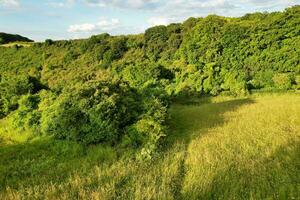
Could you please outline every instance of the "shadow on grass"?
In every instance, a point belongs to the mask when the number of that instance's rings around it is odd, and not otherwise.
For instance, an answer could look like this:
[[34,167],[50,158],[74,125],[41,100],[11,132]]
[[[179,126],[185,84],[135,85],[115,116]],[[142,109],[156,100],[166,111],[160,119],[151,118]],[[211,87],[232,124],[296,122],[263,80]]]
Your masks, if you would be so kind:
[[[103,163],[112,163],[118,160],[115,150],[110,147],[91,147],[87,148],[79,144],[66,141],[59,141],[48,138],[22,144],[6,146],[0,146],[0,191],[7,187],[11,187],[13,189],[17,189],[21,186],[30,187],[47,183],[60,183],[66,181],[71,175],[80,173],[82,175],[86,174],[96,165]],[[174,105],[170,110],[172,119],[170,122],[170,135],[166,139],[164,146],[161,150],[163,151],[159,159],[164,159],[163,154],[177,142],[183,143],[184,151],[192,138],[201,134],[205,134],[205,130],[226,122],[222,115],[228,111],[232,111],[243,105],[254,103],[249,99],[241,99],[228,101],[220,103],[209,103],[210,99],[206,97],[205,101],[196,99],[192,101]],[[181,191],[183,180],[185,176],[185,158],[184,156],[179,164],[178,174],[173,177],[174,183],[172,187],[172,192],[175,199],[183,199]]]
[[254,100],[250,99],[238,99],[230,100],[218,103],[211,103],[211,98],[208,97],[200,99],[194,98],[183,101],[178,101],[171,107],[170,112],[171,118],[168,123],[170,128],[168,132],[169,134],[163,143],[162,149],[165,153],[172,148],[179,143],[183,146],[181,150],[184,151],[184,155],[180,163],[178,163],[179,167],[178,174],[174,178],[173,176],[174,181],[172,189],[174,199],[185,199],[182,195],[182,189],[185,176],[186,172],[185,165],[185,160],[187,155],[186,151],[189,144],[192,139],[196,137],[202,136],[206,134],[208,129],[221,125],[226,122],[223,114],[227,112],[233,111],[242,106],[254,103]]
[[171,118],[168,123],[169,127],[168,134],[165,142],[164,149],[170,148],[174,143],[179,142],[184,142],[187,146],[192,138],[201,136],[201,134],[205,134],[207,129],[222,125],[225,121],[223,114],[227,112],[233,111],[244,105],[252,104],[256,101],[248,98],[242,99],[238,99],[230,100],[222,102],[215,103],[211,103],[211,98],[204,98],[199,100],[195,99],[189,100],[179,103],[178,102],[170,108],[170,112]]
[[208,186],[203,192],[193,191],[192,186],[190,190],[185,192],[183,199],[263,199],[300,199],[300,141],[292,140],[288,143],[281,146],[270,156],[252,161],[256,164],[251,165],[250,167],[242,164],[237,161],[237,164],[229,166],[215,175]]
[[212,103],[212,99],[215,97],[209,96],[203,96],[199,97],[195,96],[185,96],[181,97],[183,96],[175,98],[174,98],[172,102],[174,103],[172,104],[185,105],[199,105],[207,103]]
[[35,141],[11,145],[0,145],[0,191],[1,191],[8,187],[16,189],[21,186],[26,187],[31,187],[37,185],[42,185],[46,183],[60,183],[64,181],[76,172],[83,174],[94,166],[103,162],[112,163],[116,156],[112,148],[101,146],[94,147],[92,146],[88,148],[80,144],[74,142],[53,140],[52,138],[43,138]]

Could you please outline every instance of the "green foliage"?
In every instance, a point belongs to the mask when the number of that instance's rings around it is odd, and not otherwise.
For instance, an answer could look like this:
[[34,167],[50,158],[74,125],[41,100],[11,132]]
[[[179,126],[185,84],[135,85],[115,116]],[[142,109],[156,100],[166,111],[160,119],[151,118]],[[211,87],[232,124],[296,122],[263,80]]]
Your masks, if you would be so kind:
[[45,41],[45,45],[48,46],[52,45],[53,43],[54,45],[54,41],[50,39],[46,39]]
[[160,25],[162,26],[158,26],[150,28],[145,31],[145,43],[147,51],[147,55],[151,60],[156,61],[159,57],[160,53],[162,52],[166,45],[167,39],[168,41],[168,35],[167,28],[168,27]]
[[136,93],[120,83],[113,84],[106,82],[88,82],[84,84],[64,90],[53,102],[49,107],[44,108],[42,115],[41,124],[43,133],[49,135],[55,135],[56,138],[78,141],[88,144],[94,143],[105,142],[113,144],[117,142],[124,128],[134,122],[138,114],[138,108],[136,108],[138,101]]
[[18,100],[21,96],[25,94],[32,93],[34,90],[34,85],[31,80],[29,76],[19,76],[13,77],[7,76],[9,77],[5,77],[1,78],[0,87],[1,110],[1,112],[5,114],[5,115],[9,114],[13,110],[17,109],[18,105]]
[[161,80],[172,80],[173,76],[173,74],[171,71],[156,63],[150,62],[142,62],[144,63],[139,63],[136,65],[131,64],[131,65],[126,66],[126,67],[122,72],[122,78],[129,83],[131,87],[133,87],[139,90],[142,90],[147,87],[154,84],[162,84]]
[[[64,41],[47,40],[27,47],[13,46],[0,46],[0,124],[0,196],[16,199],[40,198],[59,199],[63,190],[68,189],[62,198],[83,199],[94,197],[100,199],[240,199],[263,199],[268,198],[297,199],[298,169],[296,159],[299,154],[298,141],[294,141],[299,131],[298,121],[299,98],[294,95],[279,98],[275,101],[274,96],[250,99],[234,99],[224,96],[193,101],[192,96],[227,94],[236,96],[248,94],[249,90],[283,90],[300,89],[300,6],[294,6],[282,12],[249,14],[238,18],[229,18],[212,15],[204,18],[191,18],[182,23],[149,28],[144,34],[123,36],[95,35],[88,39]],[[170,100],[175,98],[192,101],[185,105],[176,104],[169,108]],[[24,191],[19,198],[15,190]],[[3,186],[12,188],[2,193]],[[158,152],[158,147],[166,151]],[[261,187],[265,187],[261,194]]]
[[24,130],[33,129],[44,134],[87,144],[106,143],[139,149],[141,159],[150,158],[165,132],[165,120],[168,116],[167,109],[171,97],[228,94],[235,95],[243,95],[254,89],[268,90],[277,89],[286,90],[299,88],[300,61],[299,6],[294,6],[282,12],[249,14],[238,18],[229,18],[212,15],[202,18],[190,18],[181,24],[171,24],[167,26],[158,26],[147,29],[144,34],[123,36],[111,36],[107,34],[95,35],[88,39],[64,41],[53,41],[49,39],[44,42],[21,48],[12,46],[0,47],[0,117],[14,117],[15,126]]
[[[300,109],[300,96],[291,92],[283,94],[261,94],[244,98],[222,97],[190,98],[180,103],[173,104],[170,110],[171,117],[166,137],[159,151],[152,157],[152,161],[144,162],[137,160],[131,148],[113,147],[106,145],[86,145],[70,141],[59,141],[52,138],[39,136],[32,139],[30,134],[24,137],[25,133],[8,132],[5,120],[0,120],[0,199],[14,200],[19,199],[99,199],[103,200],[120,199],[133,199],[137,200],[154,199],[187,200],[210,199],[233,199],[237,200],[254,199],[299,199],[300,195],[299,187],[300,173],[299,165]],[[135,128],[142,131],[147,135],[155,125],[142,119]]]
[[296,75],[295,77],[295,81],[296,85],[295,84],[296,89],[300,89],[300,75]]
[[13,42],[33,42],[33,40],[31,40],[25,37],[18,35],[9,34],[0,32],[0,44],[5,44]]
[[280,88],[278,89],[283,89],[288,90],[286,89],[291,89],[292,85],[292,79],[290,74],[275,74],[272,79],[274,83],[275,87]]
[[153,155],[156,151],[157,147],[161,140],[165,136],[166,130],[165,123],[167,115],[167,106],[166,108],[165,103],[157,98],[149,98],[143,101],[143,108],[144,112],[137,122],[128,127],[125,135],[122,140],[122,146],[128,147],[129,146],[135,148],[142,147],[137,155],[137,159],[142,160],[151,160]]
[[137,159],[142,160],[151,160],[153,155],[155,152],[157,148],[157,144],[164,135],[165,137],[165,131],[163,126],[161,126],[160,122],[155,121],[154,119],[149,118],[145,118],[138,121],[133,128],[134,129],[129,132],[130,135],[133,130],[135,133],[135,135],[140,135],[142,136],[144,141],[142,143],[144,144],[143,147],[140,152],[137,156]]
[[21,97],[18,103],[19,106],[17,111],[12,115],[12,119],[13,125],[14,127],[27,130],[30,129],[37,133],[39,133],[39,126],[41,114],[39,110],[38,109],[38,105],[40,101],[40,99],[39,95],[33,95],[29,94]]
[[224,75],[224,82],[221,86],[223,90],[228,91],[233,95],[242,95],[247,94],[247,92],[248,90],[246,81],[242,78],[244,77],[242,76],[235,71],[230,71],[232,72],[225,72]]
[[126,44],[127,38],[121,37],[119,38],[115,38],[115,39],[111,41],[109,50],[104,53],[103,58],[103,66],[106,68],[111,65],[111,64],[114,60],[119,59],[123,56],[124,53],[127,49]]
[[265,88],[270,88],[274,85],[273,78],[273,71],[269,70],[267,71],[261,71],[255,74],[253,78],[250,82],[253,87],[258,89]]

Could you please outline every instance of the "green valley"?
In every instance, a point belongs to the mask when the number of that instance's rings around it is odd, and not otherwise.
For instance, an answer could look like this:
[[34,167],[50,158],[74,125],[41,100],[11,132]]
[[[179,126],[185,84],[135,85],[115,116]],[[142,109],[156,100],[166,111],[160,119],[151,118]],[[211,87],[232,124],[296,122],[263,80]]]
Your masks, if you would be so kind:
[[4,35],[12,40],[5,42],[0,35],[0,65],[0,199],[142,199],[175,200],[218,199],[300,199],[300,6],[295,5],[280,12],[258,12],[238,17],[227,17],[212,15],[196,18],[192,17],[183,22],[151,27],[141,34],[129,35],[111,35],[103,33],[85,39],[63,40],[47,39],[43,42],[34,42],[20,36]]

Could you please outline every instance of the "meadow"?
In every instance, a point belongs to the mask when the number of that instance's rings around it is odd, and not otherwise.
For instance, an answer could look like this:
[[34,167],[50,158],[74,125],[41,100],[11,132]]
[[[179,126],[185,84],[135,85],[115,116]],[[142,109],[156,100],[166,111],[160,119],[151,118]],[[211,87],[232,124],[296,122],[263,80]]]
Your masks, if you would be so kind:
[[5,44],[0,45],[0,46],[5,47],[16,47],[14,46],[23,47],[29,47],[33,45],[35,43],[31,42],[13,42]]
[[150,199],[275,199],[300,199],[300,95],[296,93],[271,94],[255,94],[242,97],[227,97],[191,98],[175,101],[169,110],[170,114],[167,133],[153,159],[147,162],[141,162],[134,159],[134,151],[127,148],[98,145],[84,145],[79,143],[63,140],[56,140],[49,136],[36,136],[29,132],[20,133],[6,125],[7,119],[0,120],[0,199]]

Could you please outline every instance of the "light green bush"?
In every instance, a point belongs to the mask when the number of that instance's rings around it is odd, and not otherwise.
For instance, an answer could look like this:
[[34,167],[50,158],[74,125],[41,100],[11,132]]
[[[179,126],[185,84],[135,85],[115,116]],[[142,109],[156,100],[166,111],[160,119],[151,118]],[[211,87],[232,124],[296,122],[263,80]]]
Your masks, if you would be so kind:
[[279,89],[291,89],[292,85],[292,79],[290,75],[289,74],[281,73],[279,74],[275,74],[272,79],[274,82],[275,87]]
[[117,143],[122,133],[123,128],[130,124],[137,117],[135,99],[137,104],[136,95],[127,86],[120,83],[96,82],[90,82],[85,84],[76,86],[66,90],[56,99],[53,101],[52,105],[47,108],[43,111],[41,120],[42,126],[42,132],[49,135],[55,135],[55,138],[72,140],[86,143],[87,144],[105,142],[112,144]]

